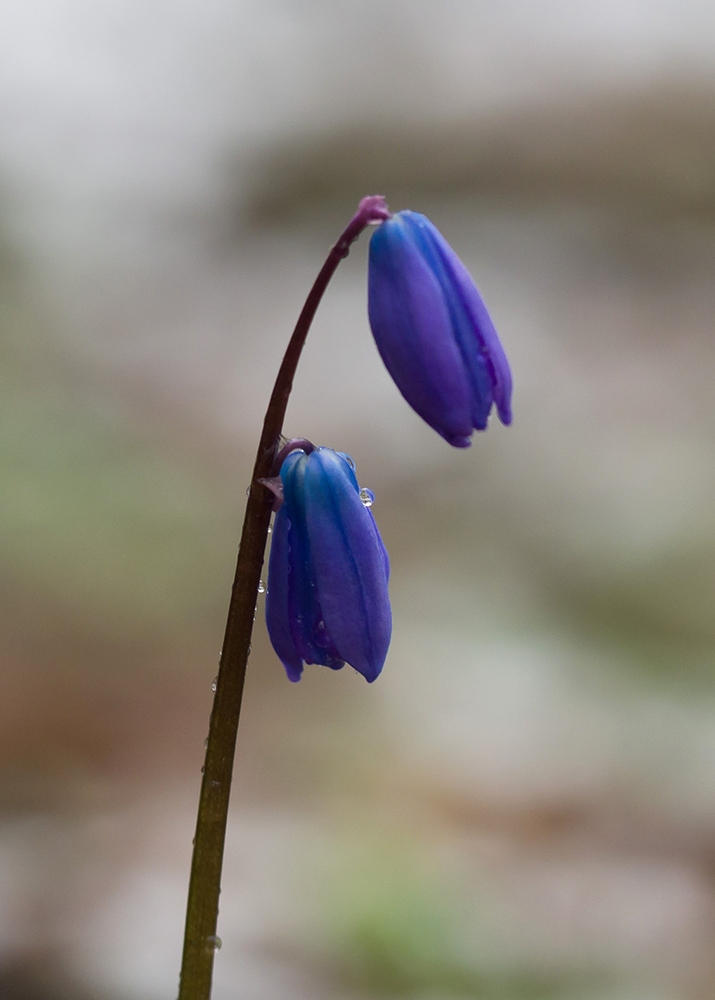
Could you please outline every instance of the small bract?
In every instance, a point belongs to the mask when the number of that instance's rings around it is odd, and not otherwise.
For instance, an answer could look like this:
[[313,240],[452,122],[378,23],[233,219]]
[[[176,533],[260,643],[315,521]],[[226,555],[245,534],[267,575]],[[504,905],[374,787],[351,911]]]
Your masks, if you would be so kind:
[[285,458],[280,473],[283,486],[283,502],[277,513],[272,536],[266,604],[266,621],[271,642],[291,681],[299,681],[304,664],[320,664],[337,670],[348,663],[372,683],[382,671],[391,636],[391,611],[388,593],[389,560],[372,513],[362,500],[351,460],[345,455],[323,447],[309,451],[295,450]]
[[370,241],[368,292],[368,313],[373,334],[382,359],[404,397],[420,416],[454,447],[469,447],[473,429],[485,430],[493,403],[503,424],[510,424],[512,380],[507,358],[485,305],[467,269],[432,223],[422,214],[403,210],[378,226]]

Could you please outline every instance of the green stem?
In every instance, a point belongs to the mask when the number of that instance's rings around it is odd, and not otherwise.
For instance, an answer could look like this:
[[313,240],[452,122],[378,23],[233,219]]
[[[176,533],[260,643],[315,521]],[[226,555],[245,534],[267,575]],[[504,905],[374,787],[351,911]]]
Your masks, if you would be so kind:
[[289,343],[277,377],[265,417],[248,496],[211,717],[200,796],[190,878],[179,994],[179,1000],[210,1000],[214,955],[218,941],[216,933],[222,864],[237,732],[258,589],[271,514],[271,493],[259,480],[271,477],[296,368],[311,324],[323,294],[339,263],[348,254],[350,246],[366,226],[387,219],[390,213],[381,196],[370,196],[361,201],[358,211],[330,252],[307,298]]

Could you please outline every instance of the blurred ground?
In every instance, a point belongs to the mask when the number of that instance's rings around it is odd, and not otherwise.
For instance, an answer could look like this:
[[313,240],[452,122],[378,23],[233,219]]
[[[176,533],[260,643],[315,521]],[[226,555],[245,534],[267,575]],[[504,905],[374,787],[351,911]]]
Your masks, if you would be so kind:
[[4,5],[0,50],[0,658],[0,997],[4,1000],[157,1000],[175,995],[202,748],[252,455],[273,376],[302,300],[329,246],[365,192],[428,213],[470,267],[487,299],[515,370],[515,424],[494,425],[466,452],[453,453],[404,404],[381,366],[366,325],[364,238],[341,267],[321,308],[297,378],[285,431],[352,453],[392,557],[395,634],[384,676],[369,689],[355,673],[309,669],[300,685],[288,685],[258,620],[242,720],[220,921],[215,1000],[409,997],[421,1000],[705,1000],[715,993],[715,512],[715,421],[712,398],[715,237],[715,14],[701,3],[384,4],[31,2]]

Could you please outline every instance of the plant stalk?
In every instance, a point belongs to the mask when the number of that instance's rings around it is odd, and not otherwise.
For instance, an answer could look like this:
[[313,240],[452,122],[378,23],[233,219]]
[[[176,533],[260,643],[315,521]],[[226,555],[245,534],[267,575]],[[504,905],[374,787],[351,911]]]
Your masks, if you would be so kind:
[[217,680],[204,765],[193,850],[178,1000],[210,1000],[215,950],[221,945],[216,935],[221,875],[233,766],[240,711],[258,590],[271,514],[272,493],[259,481],[274,474],[274,461],[279,450],[282,427],[295,373],[308,332],[322,296],[340,261],[348,254],[350,246],[367,225],[380,222],[391,216],[382,196],[369,196],[361,201],[358,211],[331,250],[308,295],[283,358],[266,413],[250,485]]

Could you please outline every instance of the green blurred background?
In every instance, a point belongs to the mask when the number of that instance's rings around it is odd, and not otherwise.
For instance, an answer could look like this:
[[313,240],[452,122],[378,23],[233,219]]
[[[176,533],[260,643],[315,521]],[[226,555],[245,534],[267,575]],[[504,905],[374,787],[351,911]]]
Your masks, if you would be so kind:
[[465,452],[451,451],[403,402],[380,363],[365,319],[366,237],[339,270],[321,308],[296,381],[285,431],[353,454],[393,561],[394,640],[382,678],[370,688],[353,672],[308,668],[301,684],[290,686],[268,644],[259,608],[239,741],[219,930],[214,1000],[708,1000],[715,995],[715,421],[713,398],[715,280],[715,8],[698,0],[343,2],[284,0],[2,0],[0,71],[0,1000],[171,1000],[176,994],[186,884],[208,715],[251,462],[272,380],[301,303],[330,245],[366,193],[427,213],[475,274],[515,369],[514,427],[495,424]]

